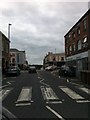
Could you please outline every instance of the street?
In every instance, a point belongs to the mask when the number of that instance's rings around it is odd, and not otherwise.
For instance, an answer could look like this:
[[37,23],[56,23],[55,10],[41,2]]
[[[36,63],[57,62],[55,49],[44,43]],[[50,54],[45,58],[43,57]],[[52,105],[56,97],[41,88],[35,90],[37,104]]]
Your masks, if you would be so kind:
[[21,72],[20,76],[10,77],[4,77],[2,83],[2,89],[0,92],[2,92],[2,106],[6,108],[18,118],[57,118],[63,120],[71,119],[76,118],[89,118],[90,116],[89,110],[90,100],[90,88],[88,89],[85,85],[81,84],[74,84],[64,79],[60,78],[57,76],[55,76],[48,71],[40,70],[38,70],[37,73],[29,73],[26,71],[21,71]]

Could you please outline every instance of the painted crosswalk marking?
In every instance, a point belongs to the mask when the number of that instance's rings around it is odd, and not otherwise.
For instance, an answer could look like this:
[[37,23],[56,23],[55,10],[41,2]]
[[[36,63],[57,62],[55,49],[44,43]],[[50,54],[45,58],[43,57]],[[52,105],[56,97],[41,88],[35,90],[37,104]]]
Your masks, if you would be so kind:
[[60,89],[64,92],[71,98],[75,100],[76,100],[77,104],[78,103],[90,102],[89,100],[87,100],[83,97],[74,91],[69,88],[68,88],[65,86],[59,86]]
[[81,87],[77,88],[83,91],[88,94],[90,94],[90,89],[83,87]]
[[53,88],[42,86],[41,85],[41,89],[44,100],[55,100],[59,99],[55,93],[52,89]]
[[31,105],[32,91],[32,87],[23,87],[19,96],[16,102],[16,106],[22,106],[27,105]]
[[8,89],[4,89],[0,91],[0,100],[2,100],[3,101],[11,91],[13,88],[6,88]]
[[61,87],[59,86],[60,89],[64,92],[70,97],[73,99],[83,99],[85,98],[81,96],[74,91],[69,88],[65,87]]

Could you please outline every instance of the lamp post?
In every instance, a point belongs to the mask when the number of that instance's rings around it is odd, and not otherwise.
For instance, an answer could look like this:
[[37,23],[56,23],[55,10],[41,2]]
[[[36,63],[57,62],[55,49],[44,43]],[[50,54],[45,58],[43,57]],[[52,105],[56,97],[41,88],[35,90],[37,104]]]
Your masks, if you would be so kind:
[[8,24],[8,38],[10,41],[10,26],[13,24]]
[[[8,38],[10,42],[10,26],[13,24],[8,24]],[[9,52],[9,66],[10,64],[10,58],[11,60],[10,56],[11,57]],[[9,51],[10,53],[10,49],[9,47]]]

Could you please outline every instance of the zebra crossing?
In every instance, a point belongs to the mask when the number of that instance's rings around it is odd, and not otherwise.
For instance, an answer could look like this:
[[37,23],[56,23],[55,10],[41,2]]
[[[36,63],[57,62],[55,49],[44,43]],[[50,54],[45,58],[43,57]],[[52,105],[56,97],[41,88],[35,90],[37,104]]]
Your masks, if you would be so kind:
[[12,90],[14,88],[5,88],[7,89],[2,89],[0,92],[0,100],[2,100],[3,101]]
[[[62,103],[67,99],[65,98],[63,102],[62,98],[59,98],[54,91],[50,86],[42,86],[40,87],[43,98],[47,105],[48,104],[58,104]],[[28,87],[24,86],[20,91],[20,92],[15,103],[16,106],[22,106],[31,105],[34,101],[32,99],[32,87],[30,86]],[[79,93],[78,93],[70,88],[66,86],[58,86],[58,87],[65,95],[70,96],[68,97],[78,103],[81,103],[90,102],[89,100],[88,100]],[[12,90],[14,88],[8,88],[10,87],[6,88],[5,88],[0,91],[0,100],[1,100],[3,101],[9,94]],[[82,91],[87,94],[90,95],[90,89],[83,87],[77,87],[78,90]],[[60,92],[59,90],[58,92]]]
[[17,100],[15,103],[16,103],[16,106],[20,106],[31,105],[32,91],[32,87],[23,87]]

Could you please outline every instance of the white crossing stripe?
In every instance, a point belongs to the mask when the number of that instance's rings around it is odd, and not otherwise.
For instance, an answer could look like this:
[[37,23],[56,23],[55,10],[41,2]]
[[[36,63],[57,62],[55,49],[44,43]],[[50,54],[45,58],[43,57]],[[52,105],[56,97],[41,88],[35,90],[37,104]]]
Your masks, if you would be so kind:
[[68,88],[64,86],[63,87],[61,86],[58,87],[70,97],[73,99],[79,100],[77,99],[82,100],[86,99],[85,98],[81,96],[74,91],[69,88]]
[[58,100],[59,99],[55,93],[52,89],[53,88],[41,86],[41,89],[44,100]]
[[24,102],[28,101],[29,103],[31,101],[32,93],[32,87],[23,87],[19,96],[16,103],[21,102],[23,102],[24,100]]
[[88,94],[90,94],[90,89],[83,87],[81,87],[77,88],[83,91]]
[[0,91],[0,101],[2,98],[2,102],[4,100],[13,88],[7,88],[9,89],[4,89]]

